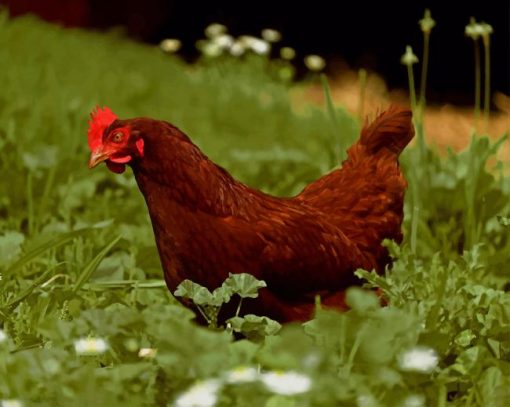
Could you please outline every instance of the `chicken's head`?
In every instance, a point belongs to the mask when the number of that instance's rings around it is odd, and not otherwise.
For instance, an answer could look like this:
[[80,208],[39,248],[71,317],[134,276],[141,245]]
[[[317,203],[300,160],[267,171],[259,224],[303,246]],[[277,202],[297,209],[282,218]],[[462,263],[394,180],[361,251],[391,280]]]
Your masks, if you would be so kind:
[[125,165],[136,158],[143,157],[144,147],[144,142],[139,133],[135,130],[131,129],[129,125],[122,126],[117,117],[108,107],[101,108],[97,107],[91,114],[91,120],[89,121],[88,138],[88,142],[91,153],[89,164],[89,168],[92,168],[104,161],[110,170],[117,173],[122,173],[125,169]]

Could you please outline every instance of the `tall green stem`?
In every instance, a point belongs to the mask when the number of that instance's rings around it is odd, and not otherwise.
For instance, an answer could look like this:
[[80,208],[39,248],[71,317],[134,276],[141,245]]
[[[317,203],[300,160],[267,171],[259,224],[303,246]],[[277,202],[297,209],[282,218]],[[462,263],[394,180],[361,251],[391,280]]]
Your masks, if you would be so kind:
[[489,117],[490,107],[490,39],[489,35],[483,36],[485,63],[485,78],[484,101],[484,133],[488,134]]
[[413,68],[411,64],[407,65],[408,77],[409,84],[410,100],[411,106],[413,113],[416,111],[416,100],[415,83],[414,79]]
[[475,129],[478,131],[479,122],[480,118],[481,92],[481,71],[480,50],[479,43],[477,39],[475,39],[474,42],[475,71],[475,112],[474,110],[475,118]]
[[424,34],[424,43],[422,64],[421,79],[420,87],[419,106],[420,113],[419,114],[419,120],[423,122],[423,116],[425,108],[426,100],[426,86],[428,70],[429,50],[429,46],[430,32],[426,31]]
[[239,316],[240,310],[243,302],[243,298],[241,297],[240,296],[240,300],[237,307],[235,315],[237,317]]

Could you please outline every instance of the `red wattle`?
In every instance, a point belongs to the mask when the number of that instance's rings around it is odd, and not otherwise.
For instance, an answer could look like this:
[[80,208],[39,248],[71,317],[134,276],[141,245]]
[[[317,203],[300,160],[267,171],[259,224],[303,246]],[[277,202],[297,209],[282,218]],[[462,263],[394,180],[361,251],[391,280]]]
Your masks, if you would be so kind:
[[108,169],[115,173],[120,174],[124,172],[125,170],[126,165],[122,163],[111,162],[113,161],[107,159],[106,164],[108,168]]

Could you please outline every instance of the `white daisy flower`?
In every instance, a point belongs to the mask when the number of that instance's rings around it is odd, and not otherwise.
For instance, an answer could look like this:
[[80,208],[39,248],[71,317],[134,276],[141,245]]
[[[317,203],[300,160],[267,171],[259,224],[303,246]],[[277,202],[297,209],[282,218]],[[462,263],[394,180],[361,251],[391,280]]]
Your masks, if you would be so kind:
[[100,338],[82,338],[74,342],[75,352],[81,355],[96,355],[104,353],[108,348],[108,343],[104,339]]
[[2,407],[23,407],[23,402],[17,399],[7,399],[5,400],[1,400],[0,405]]
[[259,373],[257,369],[253,367],[245,366],[241,366],[226,372],[225,379],[226,382],[232,384],[246,383],[253,382],[259,379]]
[[221,387],[221,382],[216,379],[210,379],[195,384],[179,395],[174,404],[175,407],[210,407],[215,406],[218,398],[218,393]]
[[275,372],[269,372],[261,374],[261,380],[268,390],[274,393],[282,395],[292,395],[304,393],[310,390],[312,382],[309,376],[292,371],[282,372]]
[[156,356],[157,350],[158,349],[152,348],[141,348],[138,353],[138,356],[141,358],[152,359]]
[[251,50],[257,54],[261,55],[265,55],[269,53],[271,47],[269,43],[259,38],[245,35],[240,37],[239,40],[246,48]]
[[404,399],[403,404],[404,407],[425,407],[426,405],[426,400],[424,396],[420,394],[415,394],[409,396]]
[[285,60],[291,60],[295,58],[296,54],[296,52],[293,48],[289,47],[284,47],[280,49],[280,57]]
[[227,28],[225,25],[217,23],[213,23],[209,25],[208,25],[205,30],[205,35],[209,38],[213,38],[221,35],[226,33],[227,32]]
[[424,373],[428,373],[432,371],[437,367],[439,360],[438,356],[435,350],[431,348],[425,347],[415,347],[401,354],[399,358],[399,365],[402,370],[407,371],[412,371]]
[[230,48],[230,51],[231,55],[238,57],[244,54],[246,50],[245,46],[239,41],[235,41]]
[[216,43],[212,41],[204,41],[199,44],[199,47],[203,54],[209,57],[216,57],[220,56],[223,52],[223,50],[221,46],[220,46]]
[[0,343],[5,342],[7,340],[7,336],[3,330],[1,328],[0,331]]
[[213,42],[223,49],[230,49],[234,43],[234,39],[231,35],[227,34],[223,34],[217,36],[212,39]]
[[308,55],[304,58],[304,62],[306,66],[309,70],[317,72],[322,70],[324,69],[326,64],[324,59],[321,56],[317,55]]
[[165,39],[160,43],[160,47],[164,52],[173,53],[177,52],[181,47],[182,45],[181,41],[179,39],[169,38],[170,39]]
[[272,43],[280,41],[282,36],[280,32],[274,29],[271,29],[267,28],[262,30],[261,35],[264,40],[268,42]]

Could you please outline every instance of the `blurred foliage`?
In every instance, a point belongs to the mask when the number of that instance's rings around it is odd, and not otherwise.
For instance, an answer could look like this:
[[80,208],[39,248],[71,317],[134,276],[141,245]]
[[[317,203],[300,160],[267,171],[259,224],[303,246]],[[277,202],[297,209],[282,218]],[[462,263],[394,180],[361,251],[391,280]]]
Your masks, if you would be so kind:
[[[241,61],[231,57],[200,61],[192,67],[155,49],[116,36],[61,29],[26,18],[10,21],[1,13],[0,26],[0,220],[0,400],[16,399],[27,405],[171,405],[181,393],[200,380],[221,380],[218,405],[289,406],[316,405],[327,406],[506,405],[510,397],[510,295],[505,290],[509,282],[509,184],[499,165],[486,167],[498,145],[475,135],[468,150],[441,158],[431,149],[409,148],[400,159],[411,186],[406,199],[405,240],[400,247],[387,242],[395,262],[383,277],[361,270],[357,274],[382,292],[389,305],[382,308],[373,293],[353,288],[347,295],[352,310],[343,314],[320,309],[315,319],[302,326],[289,324],[279,331],[263,318],[250,317],[232,321],[232,329],[257,338],[234,340],[231,332],[201,327],[194,322],[195,314],[179,305],[165,288],[146,208],[131,174],[116,175],[104,170],[88,171],[86,133],[88,114],[96,104],[110,106],[121,118],[145,115],[170,121],[184,130],[214,160],[243,181],[277,195],[291,195],[338,163],[339,143],[345,148],[358,136],[358,123],[341,109],[334,111],[334,127],[326,110],[309,107],[296,114],[288,97],[289,83],[278,80],[279,63],[255,54]],[[281,371],[297,372],[313,380],[309,391],[288,389],[278,394],[258,382],[249,385],[229,383],[224,376],[241,366],[254,366],[260,372]],[[437,367],[428,372],[408,372],[399,363],[401,354],[418,346],[432,348],[438,355]],[[80,354],[74,344],[81,338],[102,338],[109,346],[93,356]],[[250,286],[238,281],[237,292],[253,296]],[[153,357],[139,357],[147,347]]]

